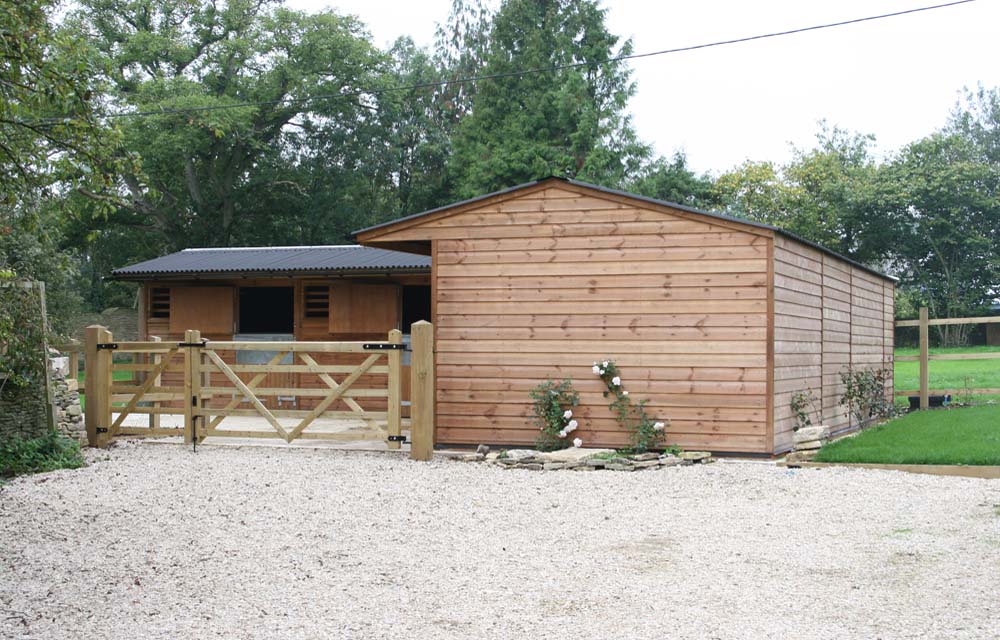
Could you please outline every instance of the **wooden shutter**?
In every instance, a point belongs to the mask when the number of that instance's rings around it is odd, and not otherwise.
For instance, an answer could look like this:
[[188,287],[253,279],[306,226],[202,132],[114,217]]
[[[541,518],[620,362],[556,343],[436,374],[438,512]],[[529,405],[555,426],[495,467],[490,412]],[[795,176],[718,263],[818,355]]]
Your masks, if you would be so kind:
[[228,336],[232,335],[234,328],[234,287],[171,287],[169,325],[171,334],[181,334],[190,329],[198,330],[205,334],[222,334]]
[[399,286],[390,284],[382,285],[360,284],[346,282],[333,284],[330,289],[329,308],[329,333],[372,334],[385,334],[398,327],[400,310],[399,303]]

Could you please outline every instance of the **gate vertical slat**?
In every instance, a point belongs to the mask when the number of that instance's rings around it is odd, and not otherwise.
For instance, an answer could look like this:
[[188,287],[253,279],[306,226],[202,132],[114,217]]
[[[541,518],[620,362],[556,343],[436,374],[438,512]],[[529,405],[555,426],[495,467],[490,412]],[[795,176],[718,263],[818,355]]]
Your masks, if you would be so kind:
[[[387,433],[391,437],[387,443],[388,449],[400,449],[400,443],[397,438],[401,435],[401,385],[402,353],[398,350],[389,350],[388,355],[388,382]],[[388,343],[393,344],[402,344],[402,333],[398,330],[391,330],[388,335]]]
[[201,380],[201,335],[199,330],[186,330],[185,335],[184,397],[184,444],[192,444],[197,436],[195,429],[195,422],[200,408]]

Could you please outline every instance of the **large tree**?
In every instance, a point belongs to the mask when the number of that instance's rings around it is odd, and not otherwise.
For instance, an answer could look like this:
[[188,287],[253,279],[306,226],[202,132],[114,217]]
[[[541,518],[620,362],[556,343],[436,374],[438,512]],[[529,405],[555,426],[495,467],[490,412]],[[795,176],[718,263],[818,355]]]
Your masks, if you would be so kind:
[[[328,11],[309,15],[284,8],[266,0],[83,0],[71,20],[74,31],[89,34],[111,70],[107,79],[113,85],[112,102],[119,110],[138,112],[134,117],[122,118],[126,146],[142,155],[141,172],[123,172],[118,191],[93,195],[120,204],[112,223],[155,234],[165,248],[231,244],[244,235],[253,236],[256,225],[288,212],[263,207],[260,195],[287,192],[291,201],[308,186],[297,183],[296,164],[303,159],[301,140],[322,134],[330,139],[352,140],[355,131],[372,117],[374,98],[364,93],[384,59],[370,44],[360,22]],[[262,199],[273,206],[274,197]]]
[[[901,268],[902,285],[910,290],[918,301],[929,306],[933,316],[945,318],[977,315],[997,296],[1000,280],[1000,165],[983,161],[982,150],[974,141],[962,135],[941,132],[907,146],[887,169],[887,180],[896,187],[891,199],[902,226],[894,244]],[[968,325],[942,326],[940,332],[943,343],[950,346],[962,344],[968,333]]]
[[[625,109],[636,88],[625,62],[607,62],[611,58],[632,52],[630,41],[622,42],[605,27],[605,11],[593,0],[506,0],[490,23],[482,70],[485,79],[479,80],[472,97],[471,113],[463,119],[456,139],[453,169],[458,177],[459,196],[472,196],[550,175],[572,177],[621,187],[628,176],[635,174],[649,154],[649,148],[639,142]],[[539,69],[543,72],[525,74],[520,71]],[[572,68],[553,68],[586,63]]]

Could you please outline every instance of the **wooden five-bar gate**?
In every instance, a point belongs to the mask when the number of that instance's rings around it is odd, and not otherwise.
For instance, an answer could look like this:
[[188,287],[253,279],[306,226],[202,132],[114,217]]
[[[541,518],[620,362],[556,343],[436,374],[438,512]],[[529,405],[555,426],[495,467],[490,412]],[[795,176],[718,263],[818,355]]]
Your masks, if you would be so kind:
[[[198,443],[209,437],[304,439],[339,441],[385,440],[389,449],[398,449],[404,440],[402,409],[403,344],[401,331],[393,330],[383,342],[244,342],[203,340],[198,331],[187,331],[183,342],[150,341],[116,342],[106,327],[92,326],[87,329],[85,345],[85,418],[90,445],[104,448],[115,436],[182,436],[185,443]],[[433,446],[433,325],[422,321],[411,326],[410,457],[421,460],[430,459]],[[254,417],[231,429],[225,421],[231,417]],[[294,386],[273,386],[290,380],[298,381]],[[171,424],[164,424],[162,417],[173,416]],[[295,408],[284,407],[282,401],[294,403]],[[144,415],[147,419],[137,422],[134,417]]]

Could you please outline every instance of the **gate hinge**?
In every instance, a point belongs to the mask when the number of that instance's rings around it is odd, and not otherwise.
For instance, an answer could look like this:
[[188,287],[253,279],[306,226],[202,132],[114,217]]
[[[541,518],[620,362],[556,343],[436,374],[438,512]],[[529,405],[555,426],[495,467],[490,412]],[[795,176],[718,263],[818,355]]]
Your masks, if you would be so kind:
[[365,343],[361,346],[366,350],[406,350],[406,345],[394,343]]
[[109,429],[104,427],[97,427],[96,429],[96,433],[108,433]]
[[185,342],[181,342],[176,345],[180,348],[193,347],[197,347],[204,348],[207,344],[207,339],[203,339],[202,341],[198,342],[189,343]]
[[100,343],[96,345],[97,350],[117,350],[119,346],[118,343]]
[[401,435],[395,436],[397,435],[390,435],[386,437],[388,442],[394,442],[407,443],[406,436]]

